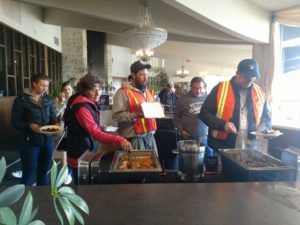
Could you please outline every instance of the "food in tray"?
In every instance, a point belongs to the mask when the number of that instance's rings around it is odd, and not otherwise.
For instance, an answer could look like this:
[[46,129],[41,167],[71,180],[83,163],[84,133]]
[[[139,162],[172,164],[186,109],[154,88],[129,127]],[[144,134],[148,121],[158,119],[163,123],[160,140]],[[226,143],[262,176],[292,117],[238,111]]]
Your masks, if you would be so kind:
[[118,169],[124,170],[137,169],[154,169],[155,167],[153,160],[150,156],[131,156],[125,155],[120,157],[120,161],[118,167]]
[[41,131],[52,132],[56,132],[60,131],[60,128],[56,127],[49,127],[45,128],[41,128]]
[[243,150],[246,152],[232,153],[229,155],[234,158],[237,162],[239,162],[244,165],[248,167],[278,167],[278,164],[269,160],[265,157],[263,156],[259,157],[253,154],[244,154],[242,153],[246,153],[247,150]]

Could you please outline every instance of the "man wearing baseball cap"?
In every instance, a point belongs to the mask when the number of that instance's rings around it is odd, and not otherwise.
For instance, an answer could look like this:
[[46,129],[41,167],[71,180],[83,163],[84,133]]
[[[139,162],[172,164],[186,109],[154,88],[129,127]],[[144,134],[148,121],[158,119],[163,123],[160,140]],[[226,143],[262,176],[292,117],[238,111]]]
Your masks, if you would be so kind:
[[203,105],[200,114],[201,119],[209,128],[208,145],[216,151],[227,148],[252,149],[256,149],[256,137],[251,134],[251,132],[259,130],[267,130],[271,128],[270,115],[265,97],[264,90],[253,82],[260,77],[260,74],[258,64],[254,59],[245,59],[239,62],[235,76],[231,80],[227,81],[221,82],[213,88]]
[[156,130],[156,122],[155,118],[145,118],[141,108],[141,103],[146,102],[154,102],[154,92],[147,88],[148,73],[148,69],[150,69],[151,65],[141,61],[137,61],[132,63],[130,67],[130,71],[132,76],[132,81],[119,89],[115,94],[113,100],[113,108],[112,106],[113,115],[112,116],[114,120],[118,122],[119,132],[120,136],[124,137],[130,141],[134,149],[147,150],[157,150],[156,141],[155,143],[154,134]]

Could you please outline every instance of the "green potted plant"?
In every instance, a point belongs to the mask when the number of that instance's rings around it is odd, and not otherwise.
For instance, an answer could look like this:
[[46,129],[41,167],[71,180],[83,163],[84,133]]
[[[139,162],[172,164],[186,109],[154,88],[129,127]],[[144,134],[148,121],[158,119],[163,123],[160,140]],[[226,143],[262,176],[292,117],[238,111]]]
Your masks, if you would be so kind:
[[[64,224],[64,219],[63,212],[70,225],[74,225],[77,218],[80,224],[84,224],[84,220],[82,216],[80,210],[89,215],[89,209],[87,203],[79,196],[75,192],[71,187],[62,186],[68,174],[67,168],[66,164],[58,174],[57,165],[53,160],[53,164],[51,170],[51,197],[57,215],[61,224]],[[37,208],[33,209],[33,200],[32,195],[30,191],[28,192],[22,208],[18,220],[16,215],[10,207],[12,205],[18,201],[22,197],[25,192],[25,186],[22,184],[18,184],[10,187],[6,189],[0,193],[0,224],[19,225],[44,225],[45,223],[40,220],[34,220],[35,217],[38,210]],[[5,174],[6,168],[6,160],[2,157],[0,161],[0,183],[1,183]]]

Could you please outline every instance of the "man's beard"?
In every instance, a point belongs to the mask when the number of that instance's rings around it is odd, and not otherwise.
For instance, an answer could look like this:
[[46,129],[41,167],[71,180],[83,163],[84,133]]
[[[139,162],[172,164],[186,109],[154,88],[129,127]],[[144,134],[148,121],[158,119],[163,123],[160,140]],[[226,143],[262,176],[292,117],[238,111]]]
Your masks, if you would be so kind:
[[146,87],[146,82],[142,82],[140,83],[136,83],[136,88],[140,90],[144,90]]

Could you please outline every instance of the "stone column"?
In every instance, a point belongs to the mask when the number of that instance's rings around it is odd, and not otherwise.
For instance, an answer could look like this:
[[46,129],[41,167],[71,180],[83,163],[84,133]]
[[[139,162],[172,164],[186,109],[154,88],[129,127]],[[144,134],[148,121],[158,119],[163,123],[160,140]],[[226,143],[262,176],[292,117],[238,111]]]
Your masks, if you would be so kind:
[[106,44],[105,47],[105,66],[107,70],[106,73],[107,71],[107,82],[109,85],[112,81],[112,46],[110,44]]
[[62,27],[62,69],[63,81],[69,80],[70,78],[74,78],[78,79],[88,72],[87,59],[87,39],[86,30],[75,28],[66,27]]

